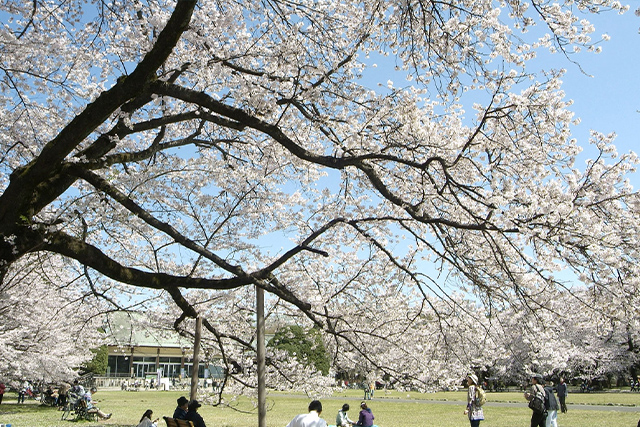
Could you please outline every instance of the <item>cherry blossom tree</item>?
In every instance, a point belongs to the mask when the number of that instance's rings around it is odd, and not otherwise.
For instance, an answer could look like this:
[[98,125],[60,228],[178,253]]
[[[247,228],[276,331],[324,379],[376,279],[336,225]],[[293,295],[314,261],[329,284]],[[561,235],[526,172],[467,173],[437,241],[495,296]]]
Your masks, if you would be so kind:
[[[514,305],[494,315],[490,326],[492,330],[483,342],[482,353],[478,355],[474,366],[505,382],[522,384],[528,381],[529,375],[534,372],[553,378],[564,376],[569,379],[600,380],[608,381],[612,377],[624,380],[638,368],[639,354],[637,347],[638,321],[636,313],[621,306],[614,315],[604,314],[601,308],[603,304],[602,295],[597,295],[590,289],[576,287],[570,292],[558,292],[554,295],[546,294],[547,300],[544,304],[544,310],[533,311]],[[628,303],[634,304],[632,296]]]
[[74,268],[65,264],[65,260],[55,254],[40,253],[24,255],[8,270],[0,287],[0,311],[2,318],[0,329],[0,343],[2,347],[0,377],[16,386],[23,380],[38,382],[57,382],[74,378],[78,367],[93,356],[91,349],[96,348],[106,337],[98,331],[102,321],[98,302],[91,296],[82,292],[81,287],[71,285],[76,281],[83,280],[82,272],[72,275]]
[[[160,324],[189,334],[193,317],[204,316],[205,345],[217,349],[235,382],[249,387],[254,344],[252,292],[256,286],[267,291],[269,315],[323,330],[336,367],[376,371],[414,387],[454,384],[481,356],[497,313],[530,314],[541,329],[552,315],[549,299],[561,292],[571,296],[578,306],[617,319],[638,290],[638,197],[626,179],[638,160],[633,153],[618,155],[611,136],[596,133],[581,145],[571,137],[571,103],[561,89],[562,71],[532,69],[529,63],[541,49],[558,52],[560,67],[577,51],[599,49],[588,14],[624,11],[628,8],[610,0],[519,1],[501,2],[489,0],[340,2],[319,0],[283,1],[166,0],[80,1],[38,0],[27,2],[9,0],[1,3],[0,215],[0,282],[7,283],[24,260],[50,253],[83,267],[84,281],[59,283],[87,292],[116,309],[143,308],[170,301]],[[271,354],[272,377],[292,385],[311,377],[294,375]],[[601,298],[589,301],[573,290],[575,282]],[[583,169],[575,161],[588,144],[593,154]]]

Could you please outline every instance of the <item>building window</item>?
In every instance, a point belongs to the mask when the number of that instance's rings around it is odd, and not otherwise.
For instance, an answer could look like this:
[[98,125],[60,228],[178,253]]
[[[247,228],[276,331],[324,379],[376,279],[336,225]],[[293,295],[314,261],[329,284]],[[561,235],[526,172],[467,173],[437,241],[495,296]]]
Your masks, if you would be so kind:
[[108,365],[107,376],[116,377],[129,377],[129,358],[125,356],[108,356]]

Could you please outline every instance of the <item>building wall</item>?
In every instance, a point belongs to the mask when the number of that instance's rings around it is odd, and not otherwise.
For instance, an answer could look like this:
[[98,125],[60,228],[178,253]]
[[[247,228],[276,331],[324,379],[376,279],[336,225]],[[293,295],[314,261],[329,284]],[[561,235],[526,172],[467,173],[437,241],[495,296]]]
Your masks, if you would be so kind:
[[[162,377],[180,380],[191,377],[192,361],[181,348],[169,347],[158,347],[140,346],[124,349],[120,347],[110,346],[106,378],[147,378],[156,377],[158,368],[162,370]],[[222,374],[222,368],[214,364],[207,366],[200,362],[199,367],[199,378],[209,377],[220,378]]]

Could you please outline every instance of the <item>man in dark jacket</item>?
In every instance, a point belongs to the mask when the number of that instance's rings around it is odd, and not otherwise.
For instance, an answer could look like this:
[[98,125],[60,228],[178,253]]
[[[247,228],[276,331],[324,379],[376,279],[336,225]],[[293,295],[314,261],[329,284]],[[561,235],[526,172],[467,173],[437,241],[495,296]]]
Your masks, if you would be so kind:
[[562,414],[563,413],[567,413],[566,398],[568,393],[567,386],[565,382],[564,378],[560,378],[560,383],[558,384],[556,388]]
[[186,419],[187,415],[188,405],[189,402],[187,398],[183,396],[181,396],[181,397],[177,399],[177,405],[178,405],[174,412],[173,417],[175,419],[187,420]]
[[186,420],[192,421],[195,427],[207,427],[201,415],[197,413],[197,409],[202,405],[196,400],[191,400],[188,405],[188,410]]
[[547,427],[557,427],[557,411],[559,407],[558,403],[554,394],[553,387],[553,382],[549,382],[549,384],[544,388],[545,392],[545,406],[547,410],[547,414],[546,423]]

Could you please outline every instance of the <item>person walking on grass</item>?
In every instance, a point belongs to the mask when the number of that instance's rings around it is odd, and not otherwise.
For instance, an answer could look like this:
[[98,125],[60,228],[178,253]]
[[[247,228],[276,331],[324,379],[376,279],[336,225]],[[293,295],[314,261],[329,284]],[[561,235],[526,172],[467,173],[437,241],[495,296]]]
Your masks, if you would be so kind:
[[[524,393],[524,397],[530,402],[529,406],[532,410],[532,414],[531,418],[530,427],[546,427],[546,417],[547,413],[545,409],[545,393],[543,385],[544,381],[542,375],[538,374],[533,374],[531,378],[531,387],[529,391]],[[541,405],[534,405],[534,400],[541,401]]]

